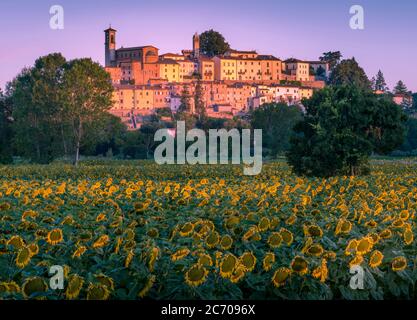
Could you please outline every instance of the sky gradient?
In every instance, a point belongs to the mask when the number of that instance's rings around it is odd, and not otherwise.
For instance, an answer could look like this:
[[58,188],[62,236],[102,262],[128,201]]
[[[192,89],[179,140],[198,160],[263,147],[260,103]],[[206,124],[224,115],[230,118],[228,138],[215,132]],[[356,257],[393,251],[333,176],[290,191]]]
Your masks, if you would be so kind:
[[[0,50],[0,88],[15,77],[23,67],[32,65],[37,57],[53,52],[61,52],[67,59],[89,57],[104,64],[104,29],[110,25],[118,30],[116,47],[129,46],[154,45],[160,49],[160,53],[172,52],[177,53],[192,46],[192,35],[212,28],[222,33],[233,48],[244,50],[254,49],[263,54],[272,54],[282,59],[293,57],[315,61],[325,51],[341,51],[345,58],[355,57],[371,79],[381,68],[391,90],[398,80],[402,79],[410,90],[417,92],[417,1],[413,0],[358,0],[354,1],[338,0],[214,0],[207,1],[191,0],[160,0],[156,1],[126,0],[54,0],[0,0],[0,34],[2,42]],[[362,5],[365,11],[365,30],[352,30],[349,26],[349,8],[356,4]],[[65,15],[65,30],[52,30],[49,26],[49,7],[58,4],[63,6]]]

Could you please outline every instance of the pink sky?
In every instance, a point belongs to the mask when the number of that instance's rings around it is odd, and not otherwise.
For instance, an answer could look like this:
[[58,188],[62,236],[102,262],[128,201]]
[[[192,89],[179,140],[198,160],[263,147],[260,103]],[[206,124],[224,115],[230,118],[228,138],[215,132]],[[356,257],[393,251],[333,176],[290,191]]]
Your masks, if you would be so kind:
[[[103,64],[104,56],[104,30],[110,23],[118,30],[117,41],[118,46],[135,46],[151,44],[160,48],[160,52],[180,52],[182,48],[191,48],[191,38],[194,32],[201,32],[213,28],[221,32],[235,49],[255,49],[262,54],[272,54],[283,59],[294,57],[311,60],[318,59],[322,52],[340,50],[346,58],[355,57],[370,77],[382,70],[391,89],[400,78],[404,81],[410,90],[417,91],[417,62],[416,58],[417,48],[416,38],[417,32],[417,0],[389,1],[365,0],[359,2],[365,9],[365,30],[353,30],[349,28],[349,7],[357,2],[338,0],[297,1],[281,0],[231,0],[225,1],[215,0],[207,1],[185,0],[170,1],[162,0],[157,1],[63,0],[58,1],[38,0],[15,0],[0,4],[0,30],[3,43],[0,53],[0,89],[25,66],[31,66],[37,57],[53,52],[60,52],[68,59],[80,57],[90,57]],[[57,3],[64,7],[65,29],[57,31],[49,28],[49,7]]]

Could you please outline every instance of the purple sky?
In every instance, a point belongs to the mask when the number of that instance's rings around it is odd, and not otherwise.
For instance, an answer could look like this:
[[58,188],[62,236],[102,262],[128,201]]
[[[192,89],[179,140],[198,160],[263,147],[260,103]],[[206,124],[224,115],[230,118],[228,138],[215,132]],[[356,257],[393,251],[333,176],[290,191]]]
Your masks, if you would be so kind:
[[[5,83],[13,78],[23,67],[32,65],[37,57],[53,52],[61,52],[66,58],[91,57],[102,64],[104,59],[104,29],[110,24],[118,30],[117,46],[155,45],[162,52],[179,52],[185,48],[191,48],[191,39],[194,32],[202,32],[210,28],[220,31],[233,48],[245,50],[256,49],[259,53],[272,54],[283,59],[293,57],[301,59],[316,60],[322,52],[340,50],[346,59],[355,56],[370,78],[382,69],[390,89],[402,78],[410,90],[417,91],[417,0],[358,0],[354,1],[338,0],[203,0],[160,0],[156,1],[122,0],[54,0],[2,0],[0,4],[0,33],[2,44],[0,50],[0,88],[4,88]],[[49,7],[56,4],[63,5],[65,12],[65,29],[56,31],[49,28]],[[352,30],[349,26],[349,7],[355,4],[363,5],[365,12],[365,30]]]

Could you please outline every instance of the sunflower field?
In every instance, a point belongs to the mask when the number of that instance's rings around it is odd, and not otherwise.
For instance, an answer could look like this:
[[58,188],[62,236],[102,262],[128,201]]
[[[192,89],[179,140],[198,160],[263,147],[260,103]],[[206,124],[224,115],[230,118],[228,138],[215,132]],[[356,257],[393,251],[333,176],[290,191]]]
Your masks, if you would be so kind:
[[[338,177],[326,179],[302,178],[292,175],[285,162],[265,163],[261,175],[251,177],[242,175],[242,167],[229,165],[207,166],[158,166],[152,162],[92,161],[82,163],[77,169],[65,164],[0,166],[0,299],[121,299],[125,300],[146,299],[417,299],[416,281],[417,277],[417,249],[415,244],[417,197],[417,162],[373,161],[373,174],[365,177]],[[49,272],[51,266],[63,266],[66,286],[62,289],[51,289]],[[352,266],[362,266],[364,273],[364,288],[355,290],[350,287]]]

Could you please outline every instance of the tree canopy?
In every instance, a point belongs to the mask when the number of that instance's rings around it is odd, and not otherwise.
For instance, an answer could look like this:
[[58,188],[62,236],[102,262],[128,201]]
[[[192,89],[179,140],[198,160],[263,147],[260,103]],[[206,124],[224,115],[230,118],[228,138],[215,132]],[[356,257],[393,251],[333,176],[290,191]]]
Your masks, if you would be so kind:
[[377,90],[385,92],[389,90],[386,83],[384,76],[381,70],[379,70],[374,80],[373,87],[374,90]]
[[358,87],[358,88],[371,90],[371,83],[368,78],[364,70],[360,67],[355,58],[347,59],[340,62],[334,69],[330,77],[330,81],[329,81],[331,85],[353,85]]
[[230,45],[226,41],[223,35],[220,33],[212,29],[202,33],[200,36],[200,49],[202,53],[210,57],[218,55],[223,55],[226,51],[230,49]]
[[333,70],[339,63],[342,57],[342,55],[340,51],[334,51],[336,52],[328,51],[330,52],[326,52],[319,58],[320,60],[321,61],[329,63],[329,66],[330,70]]
[[397,94],[409,94],[409,90],[408,90],[406,85],[405,84],[402,80],[399,80],[394,88],[394,93]]
[[8,95],[12,105],[13,129],[14,135],[13,140],[17,153],[35,162],[47,163],[60,156],[66,156],[73,155],[75,165],[79,159],[80,148],[87,147],[82,143],[95,139],[85,139],[87,128],[90,135],[97,131],[101,131],[106,124],[103,119],[109,120],[107,110],[111,107],[112,87],[108,73],[98,64],[89,59],[80,59],[68,61],[58,52],[36,59],[33,67],[24,69],[9,85]]
[[297,124],[294,130],[296,134],[291,140],[291,145],[287,158],[295,173],[301,175],[326,177],[336,175],[354,175],[364,173],[368,170],[367,164],[368,158],[372,153],[387,154],[402,144],[405,132],[404,124],[407,119],[401,108],[385,96],[379,97],[371,92],[357,87],[344,85],[327,87],[315,93],[311,99],[304,101],[306,112],[304,119]]
[[0,163],[8,163],[12,162],[12,150],[11,145],[12,135],[11,126],[12,120],[11,115],[10,102],[3,93],[0,88]]
[[268,150],[270,156],[275,157],[283,153],[289,149],[292,130],[295,124],[302,119],[302,113],[298,106],[289,106],[285,103],[272,103],[268,104],[265,104],[251,112],[251,126],[255,129],[262,129],[263,137],[262,139],[264,148]]

